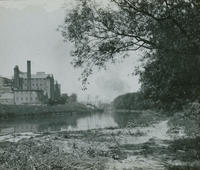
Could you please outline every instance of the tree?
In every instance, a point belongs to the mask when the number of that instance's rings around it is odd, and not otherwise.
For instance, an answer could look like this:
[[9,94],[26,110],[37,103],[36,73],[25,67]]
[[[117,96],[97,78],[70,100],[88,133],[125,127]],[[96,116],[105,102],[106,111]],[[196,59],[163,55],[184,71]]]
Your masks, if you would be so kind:
[[87,82],[87,78],[93,71],[93,67],[104,68],[109,61],[113,63],[121,57],[125,57],[130,51],[143,50],[142,66],[136,71],[140,76],[140,80],[142,84],[142,90],[147,98],[151,98],[156,103],[168,104],[179,101],[180,99],[189,100],[195,100],[199,95],[200,76],[199,75],[200,71],[199,67],[200,61],[200,1],[196,0],[155,0],[151,1],[145,0],[109,0],[113,8],[97,6],[94,0],[79,0],[80,3],[66,17],[62,32],[64,38],[74,43],[75,50],[71,53],[74,58],[73,63],[75,67],[83,67],[84,69],[82,76],[83,83]]
[[77,94],[73,93],[68,97],[68,102],[71,103],[76,103],[77,101]]
[[58,97],[58,96],[54,99],[49,99],[48,102],[49,105],[57,105],[62,104],[63,105],[67,103],[69,99],[69,98],[68,94],[65,93],[63,94],[62,95]]
[[129,93],[122,95],[119,96],[114,99],[112,103],[114,108],[117,109],[134,110],[142,110],[147,109],[151,107],[151,103],[148,103],[147,100],[144,100],[143,95],[139,92],[135,92],[137,93]]
[[68,94],[66,93],[65,93],[61,95],[61,97],[63,101],[63,103],[67,103],[69,98]]

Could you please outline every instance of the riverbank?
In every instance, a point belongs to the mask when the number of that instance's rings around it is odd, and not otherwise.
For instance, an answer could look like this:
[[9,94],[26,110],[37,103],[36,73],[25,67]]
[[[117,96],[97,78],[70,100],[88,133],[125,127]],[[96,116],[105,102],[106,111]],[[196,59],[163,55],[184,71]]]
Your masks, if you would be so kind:
[[120,170],[124,169],[133,170],[137,169],[146,170],[162,170],[166,169],[172,157],[171,156],[168,149],[170,143],[172,139],[168,133],[168,129],[167,120],[163,120],[147,127],[123,128],[114,128],[98,129],[83,131],[71,131],[55,132],[43,134],[16,134],[13,137],[1,138],[0,147],[0,156],[1,160],[0,169],[13,169],[11,168],[26,169],[70,169],[74,170],[79,169],[90,170],[88,169],[107,170]]
[[[168,142],[164,140],[170,140],[167,134],[167,121],[161,121],[149,127],[138,128],[114,128],[98,129],[83,131],[71,131],[55,132],[44,134],[17,134],[12,138],[4,138],[0,143],[0,152],[1,162],[0,169],[11,169],[14,167],[20,169],[73,169],[71,170],[79,169],[90,170],[88,169],[107,170],[114,170],[112,169],[120,170],[125,168],[128,169],[138,168],[142,165],[144,169],[146,168],[154,170],[159,167],[164,168],[162,161],[157,159],[158,158],[147,157],[147,155],[151,155],[150,150],[154,147],[165,149],[164,143]],[[147,144],[150,148],[145,149]],[[156,140],[152,140],[153,137]]]
[[29,116],[48,115],[65,113],[82,113],[95,112],[99,112],[103,110],[97,109],[93,109],[89,108],[82,104],[78,103],[67,103],[69,104],[61,105],[48,106],[46,105],[0,105],[0,119],[19,116]]
[[41,133],[16,133],[5,135],[0,137],[0,169],[11,169],[15,168],[22,169],[41,169],[45,170],[54,169],[69,169],[73,170],[82,169],[87,170],[91,169],[102,170],[133,170],[137,169],[144,170],[196,170],[200,169],[200,165],[198,157],[200,155],[199,148],[198,139],[187,138],[181,131],[173,131],[173,127],[170,122],[170,117],[163,116],[151,111],[144,111],[136,116],[130,117],[130,115],[124,114],[124,116],[128,116],[128,121],[126,118],[126,126],[120,127],[112,127],[83,130],[71,129],[59,131],[52,131]]

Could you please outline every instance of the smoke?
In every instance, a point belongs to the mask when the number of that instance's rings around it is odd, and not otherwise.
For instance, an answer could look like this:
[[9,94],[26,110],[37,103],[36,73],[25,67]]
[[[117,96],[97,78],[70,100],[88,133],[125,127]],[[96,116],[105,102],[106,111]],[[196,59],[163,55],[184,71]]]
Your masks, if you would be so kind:
[[99,90],[100,88],[103,94],[104,94],[111,99],[112,99],[117,96],[121,94],[123,94],[129,91],[130,91],[130,87],[128,83],[127,85],[127,82],[123,80],[123,79],[119,74],[115,73],[111,74],[110,74],[106,76],[101,76],[96,79],[96,83],[98,87]]

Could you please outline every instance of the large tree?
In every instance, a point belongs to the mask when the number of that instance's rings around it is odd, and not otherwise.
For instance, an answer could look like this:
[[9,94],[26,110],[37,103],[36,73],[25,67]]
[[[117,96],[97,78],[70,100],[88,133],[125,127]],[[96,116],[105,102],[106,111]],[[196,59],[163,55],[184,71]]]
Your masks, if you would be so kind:
[[142,64],[137,73],[140,75],[140,80],[142,84],[142,90],[147,98],[150,98],[156,102],[165,103],[170,103],[175,102],[181,99],[187,99],[192,100],[198,97],[200,82],[200,0],[155,0],[151,1],[147,0],[110,0],[107,6],[98,5],[94,0],[79,0],[78,6],[68,14],[65,20],[62,31],[63,37],[67,40],[71,41],[74,45],[74,49],[72,53],[73,58],[73,63],[75,67],[83,67],[84,69],[82,76],[83,83],[87,81],[87,77],[91,74],[94,67],[100,68],[105,67],[108,62],[114,62],[127,55],[129,51],[142,50],[143,54]]

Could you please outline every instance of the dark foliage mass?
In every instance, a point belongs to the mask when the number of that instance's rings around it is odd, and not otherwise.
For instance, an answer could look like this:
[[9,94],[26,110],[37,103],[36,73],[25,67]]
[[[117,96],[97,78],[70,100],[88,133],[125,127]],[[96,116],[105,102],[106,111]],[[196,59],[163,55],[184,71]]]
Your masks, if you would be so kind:
[[170,165],[168,168],[168,170],[199,170],[199,165],[194,163],[192,164],[188,163],[191,162],[198,162],[200,157],[200,138],[198,137],[194,138],[188,138],[178,139],[170,143],[170,144],[168,148],[173,159],[178,160],[180,160],[187,163],[184,165]]
[[114,108],[117,109],[128,110],[126,109],[131,110],[142,110],[147,109],[151,107],[149,102],[146,101],[148,100],[144,100],[143,95],[140,93],[129,93],[122,95],[117,97],[117,98],[114,99],[113,104]]
[[63,105],[67,103],[69,104],[70,103],[77,103],[78,102],[77,98],[77,94],[73,93],[69,96],[67,95],[69,94],[62,94],[61,96],[57,97],[54,99],[49,99],[48,101],[48,105],[59,105],[59,104]]
[[141,89],[146,99],[151,99],[157,106],[172,107],[181,107],[185,102],[192,101],[199,99],[200,87],[200,56],[200,0],[155,0],[151,1],[145,0],[110,0],[108,7],[99,5],[93,0],[79,0],[77,7],[70,12],[65,19],[65,23],[62,28],[63,37],[73,43],[75,48],[72,54],[74,58],[73,63],[75,67],[83,67],[82,79],[84,83],[87,82],[87,78],[92,72],[94,67],[100,68],[105,67],[107,63],[114,62],[127,55],[128,51],[135,51],[139,49],[143,51],[143,57],[141,60],[141,66],[137,69],[137,73],[140,77]]

